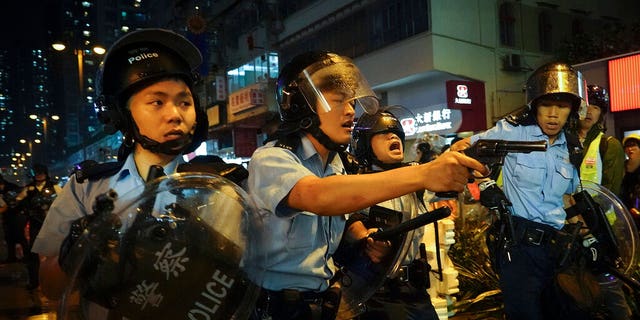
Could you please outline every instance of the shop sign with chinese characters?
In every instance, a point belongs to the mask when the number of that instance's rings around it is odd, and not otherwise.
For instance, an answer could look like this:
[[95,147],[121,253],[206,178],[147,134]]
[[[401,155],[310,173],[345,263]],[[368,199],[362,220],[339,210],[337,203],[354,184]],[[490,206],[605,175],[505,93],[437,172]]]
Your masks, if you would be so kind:
[[460,110],[452,110],[446,107],[446,105],[436,105],[434,106],[416,108],[412,109],[414,116],[400,119],[402,125],[405,132],[406,136],[410,136],[426,132],[442,134],[455,133],[462,122]]
[[263,89],[258,85],[252,85],[239,90],[229,95],[229,102],[228,107],[231,114],[236,114],[253,107],[265,104],[265,94]]

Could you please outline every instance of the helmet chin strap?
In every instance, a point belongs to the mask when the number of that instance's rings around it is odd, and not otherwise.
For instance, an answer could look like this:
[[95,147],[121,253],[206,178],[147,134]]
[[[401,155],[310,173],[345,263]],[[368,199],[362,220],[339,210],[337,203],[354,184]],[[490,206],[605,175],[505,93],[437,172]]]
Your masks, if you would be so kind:
[[373,155],[372,164],[373,164],[381,168],[386,171],[387,170],[395,169],[403,166],[405,165],[401,162],[397,163],[384,163],[379,160],[375,155]]
[[161,143],[142,135],[137,135],[136,140],[143,148],[155,153],[158,153],[172,155],[179,155],[191,145],[192,140],[192,136],[190,133],[189,135],[183,136],[181,138]]
[[161,143],[141,134],[140,134],[139,130],[135,124],[133,129],[134,135],[134,140],[140,144],[143,148],[155,153],[167,154],[170,155],[180,155],[184,151],[191,145],[193,138],[192,134],[185,135],[177,139],[172,140]]

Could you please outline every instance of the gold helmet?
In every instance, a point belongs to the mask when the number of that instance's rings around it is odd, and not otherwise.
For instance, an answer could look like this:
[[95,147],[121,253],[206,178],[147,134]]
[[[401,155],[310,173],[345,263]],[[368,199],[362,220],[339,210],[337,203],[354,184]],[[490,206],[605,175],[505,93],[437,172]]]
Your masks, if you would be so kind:
[[586,82],[581,72],[574,69],[569,64],[558,62],[554,62],[542,66],[535,71],[528,79],[526,85],[526,96],[527,102],[531,109],[534,109],[538,99],[542,97],[561,99],[567,99],[572,101],[572,111],[577,112],[581,119],[586,112],[587,100],[587,93]]

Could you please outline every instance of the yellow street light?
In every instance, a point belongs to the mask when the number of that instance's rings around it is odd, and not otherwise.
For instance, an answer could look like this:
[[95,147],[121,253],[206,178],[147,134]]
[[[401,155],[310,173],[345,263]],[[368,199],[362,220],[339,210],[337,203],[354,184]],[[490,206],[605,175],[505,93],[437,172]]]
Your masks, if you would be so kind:
[[[18,141],[22,144],[27,144],[28,146],[28,152],[24,154],[26,156],[30,158],[31,165],[33,165],[33,155],[32,157],[33,151],[33,143],[40,144],[42,141],[39,139],[35,139],[31,140],[23,138],[22,138]],[[26,160],[24,157],[22,159],[23,161]]]
[[35,114],[32,114],[28,116],[31,119],[41,123],[43,128],[43,132],[37,134],[42,134],[44,138],[44,142],[48,144],[48,126],[49,122],[48,119],[50,119],[54,121],[56,121],[60,120],[60,116],[56,115],[47,116],[43,116],[41,117]]
[[[102,55],[106,53],[106,49],[103,47],[98,45],[94,45],[91,51],[79,48],[74,48],[73,52],[76,57],[77,61],[77,70],[79,97],[85,97],[84,76],[84,63],[85,55],[89,54],[89,56],[92,52],[98,55]],[[84,103],[78,103],[76,106],[77,121],[78,127],[78,133],[81,137],[80,140],[82,147],[83,155],[86,159],[86,152],[85,141],[86,137],[81,132],[81,109]],[[63,51],[67,49],[67,47],[63,42],[52,43],[52,48],[57,51]],[[85,42],[86,45],[90,42]],[[53,118],[53,116],[52,119],[57,120]]]

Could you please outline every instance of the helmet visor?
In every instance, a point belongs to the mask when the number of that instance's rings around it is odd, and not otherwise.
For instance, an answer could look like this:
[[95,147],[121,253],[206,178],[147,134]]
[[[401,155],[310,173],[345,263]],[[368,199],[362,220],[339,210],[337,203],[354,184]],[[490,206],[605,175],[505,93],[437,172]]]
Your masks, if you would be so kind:
[[[359,105],[365,113],[374,114],[379,108],[379,100],[358,68],[347,58],[336,56],[332,56],[331,58],[317,62],[304,69],[300,74],[298,78],[298,85],[308,104],[314,107],[315,113],[326,113],[336,109],[342,109],[349,103],[355,110]],[[332,97],[328,99],[325,94],[332,93]]]

